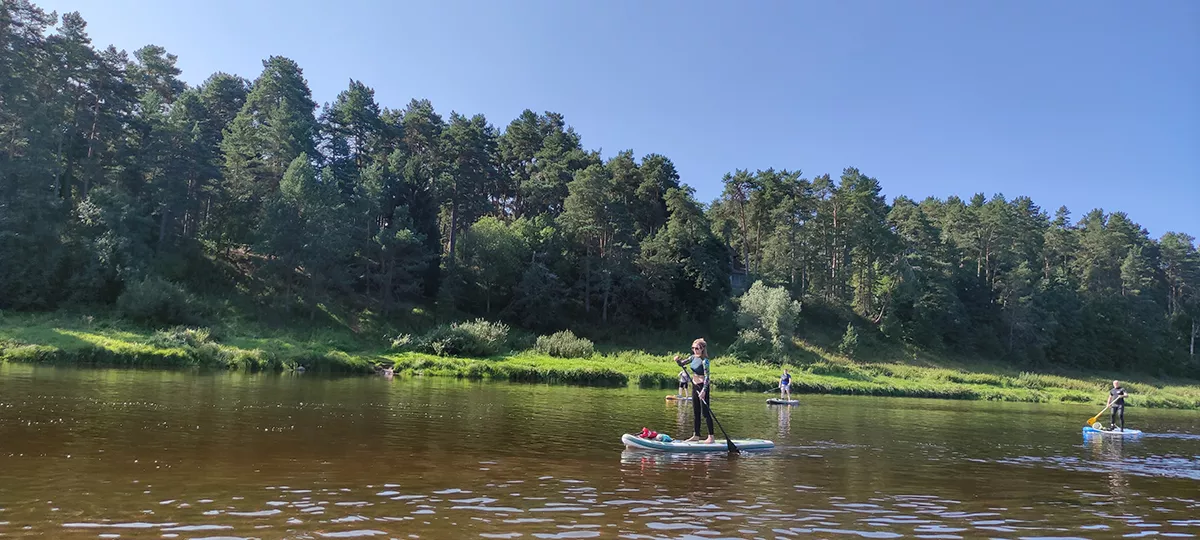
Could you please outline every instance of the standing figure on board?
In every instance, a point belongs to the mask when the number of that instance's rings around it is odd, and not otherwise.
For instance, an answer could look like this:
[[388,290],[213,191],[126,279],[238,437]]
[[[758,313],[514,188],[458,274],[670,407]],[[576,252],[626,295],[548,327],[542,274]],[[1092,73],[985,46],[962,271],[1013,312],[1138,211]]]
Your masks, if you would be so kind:
[[[685,359],[678,355],[674,357],[675,362],[686,370],[690,367],[692,374],[691,381],[692,385],[693,419],[694,428],[692,437],[683,442],[691,442],[700,441],[709,445],[714,442],[713,418],[709,406],[709,399],[711,399],[710,384],[710,363],[707,351],[707,342],[701,338],[695,340],[692,345],[692,355]],[[708,437],[704,441],[700,440],[701,416],[702,414],[707,425]]]
[[1119,417],[1120,423],[1119,430],[1124,431],[1124,408],[1125,404],[1124,400],[1127,394],[1118,381],[1114,379],[1113,384],[1113,389],[1109,391],[1108,405],[1111,405],[1110,425],[1109,430],[1118,430],[1117,421]]
[[780,399],[785,401],[790,400],[790,374],[785,368],[783,374],[780,380]]

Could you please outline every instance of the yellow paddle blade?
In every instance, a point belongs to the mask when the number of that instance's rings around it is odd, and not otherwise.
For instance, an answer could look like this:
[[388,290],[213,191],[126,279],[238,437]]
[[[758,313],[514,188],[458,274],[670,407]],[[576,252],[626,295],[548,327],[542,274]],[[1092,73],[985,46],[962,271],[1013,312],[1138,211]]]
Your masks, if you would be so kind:
[[1099,416],[1100,415],[1098,415],[1091,418],[1085,422],[1085,425],[1089,425],[1089,426],[1093,424],[1098,420]]

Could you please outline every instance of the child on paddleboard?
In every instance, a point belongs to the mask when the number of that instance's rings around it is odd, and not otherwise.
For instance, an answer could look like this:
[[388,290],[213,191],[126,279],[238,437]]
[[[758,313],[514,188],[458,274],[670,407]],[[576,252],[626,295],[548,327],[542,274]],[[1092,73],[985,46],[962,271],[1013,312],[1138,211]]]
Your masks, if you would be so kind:
[[708,436],[702,443],[709,444],[714,442],[713,418],[708,403],[711,398],[709,369],[710,365],[707,349],[707,343],[702,337],[694,341],[692,345],[692,355],[685,359],[677,355],[673,358],[677,364],[684,368],[685,373],[689,367],[692,373],[691,380],[693,391],[692,395],[694,435],[684,442],[693,442],[700,441],[701,415],[703,415],[707,426]]

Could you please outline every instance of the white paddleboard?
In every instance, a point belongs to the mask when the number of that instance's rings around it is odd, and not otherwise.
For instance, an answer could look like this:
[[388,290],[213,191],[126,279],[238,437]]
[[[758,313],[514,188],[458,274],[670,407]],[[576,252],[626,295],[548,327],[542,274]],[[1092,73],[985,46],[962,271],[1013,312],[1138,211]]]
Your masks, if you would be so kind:
[[[679,441],[665,442],[649,439],[645,439],[632,434],[622,434],[622,441],[626,447],[633,449],[652,450],[656,451],[689,453],[702,452],[721,452],[728,451],[728,446],[725,440],[721,438],[716,438],[713,443],[687,442]],[[763,450],[773,448],[775,444],[771,441],[762,439],[732,439],[739,450]]]

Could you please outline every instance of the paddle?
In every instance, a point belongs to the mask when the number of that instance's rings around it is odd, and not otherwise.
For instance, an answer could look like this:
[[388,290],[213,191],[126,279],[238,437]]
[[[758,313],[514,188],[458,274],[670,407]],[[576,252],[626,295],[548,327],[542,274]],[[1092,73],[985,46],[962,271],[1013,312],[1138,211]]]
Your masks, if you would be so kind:
[[763,392],[761,393],[769,393],[779,389],[781,385],[777,385],[777,386],[773,388]]
[[[709,413],[717,424],[726,439],[728,448],[731,453],[740,454],[740,450],[735,445],[713,413],[710,403],[711,393],[708,392],[710,391],[712,384],[711,380],[708,387],[704,389],[705,397],[700,400],[703,406],[708,408]],[[684,365],[684,371],[687,372],[687,367]],[[682,366],[684,364],[678,364]]]
[[[713,417],[722,433],[726,439],[729,451],[740,455],[740,451],[732,441],[732,440],[728,435],[712,410],[709,400],[712,396],[707,394],[702,401],[705,407],[708,407],[709,414]],[[705,389],[706,393],[707,389]]]
[[1104,412],[1111,406],[1111,401],[1098,413],[1087,421],[1085,425],[1092,426]]

